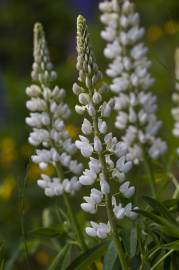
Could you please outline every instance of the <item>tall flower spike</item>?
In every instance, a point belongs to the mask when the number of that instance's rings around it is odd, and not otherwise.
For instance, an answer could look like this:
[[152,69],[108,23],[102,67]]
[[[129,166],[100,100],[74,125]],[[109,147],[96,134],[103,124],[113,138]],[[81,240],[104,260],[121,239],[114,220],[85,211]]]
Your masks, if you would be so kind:
[[[79,149],[84,157],[89,158],[89,168],[84,170],[83,175],[80,176],[79,180],[82,185],[89,185],[93,186],[90,195],[84,197],[85,202],[81,204],[83,210],[92,214],[96,213],[97,209],[104,200],[108,219],[105,223],[90,222],[91,226],[86,228],[86,233],[92,237],[106,238],[111,233],[115,241],[122,266],[126,266],[124,257],[121,255],[122,249],[117,233],[116,223],[118,218],[119,206],[117,205],[116,198],[113,196],[111,186],[116,184],[119,191],[118,200],[124,197],[125,201],[131,200],[131,198],[134,193],[134,187],[130,187],[127,181],[125,186],[122,182],[125,181],[125,174],[130,170],[132,163],[128,155],[127,147],[125,143],[118,142],[116,138],[112,136],[112,133],[107,133],[107,119],[109,118],[112,108],[112,104],[111,100],[104,100],[104,95],[107,90],[102,81],[102,74],[97,65],[91,46],[86,20],[80,15],[77,20],[77,50],[78,54],[77,61],[77,69],[79,73],[78,83],[75,83],[73,87],[73,91],[78,97],[80,105],[76,105],[76,111],[80,114],[86,114],[82,126],[82,133],[84,134],[79,136],[79,140],[76,141],[76,145]],[[133,218],[132,213],[134,214],[132,205],[130,202],[130,208],[123,204],[120,204],[120,209],[123,209],[123,217]],[[115,199],[115,204],[112,203]],[[116,216],[116,222],[114,220]]]
[[[35,153],[32,157],[32,162],[39,164],[39,166],[42,170],[47,169],[50,164],[56,168],[57,168],[57,176],[50,177],[43,173],[37,183],[43,189],[46,195],[50,197],[60,195],[66,193],[74,194],[80,187],[77,176],[82,172],[82,165],[75,160],[71,159],[76,150],[76,146],[71,140],[68,133],[65,128],[65,122],[71,113],[68,107],[64,102],[65,90],[56,86],[52,88],[52,84],[56,78],[56,73],[53,68],[49,55],[44,32],[42,25],[40,23],[36,23],[34,29],[34,61],[32,75],[32,80],[36,82],[26,89],[26,93],[30,98],[26,104],[27,107],[30,112],[30,116],[26,118],[26,123],[33,129],[29,136],[29,143],[36,147]],[[66,177],[64,180],[63,171]],[[61,168],[59,171],[59,165]]]
[[162,124],[157,118],[156,113],[157,108],[156,97],[148,91],[149,87],[154,83],[154,79],[150,75],[149,70],[151,63],[147,57],[147,49],[143,43],[142,38],[144,34],[144,28],[139,26],[139,14],[135,12],[135,5],[128,0],[117,1],[119,0],[113,0],[100,3],[99,7],[102,13],[101,18],[101,22],[105,25],[105,29],[101,33],[101,37],[106,41],[107,45],[104,51],[105,57],[111,61],[106,71],[107,76],[111,78],[110,90],[116,95],[115,100],[114,108],[117,112],[115,126],[121,130],[122,134],[121,138],[123,142],[127,143],[130,150],[131,157],[135,163],[138,163],[143,153],[142,149],[146,150],[152,159],[158,159],[167,149],[166,143],[156,136]]
[[[172,115],[175,122],[174,125],[173,131],[173,135],[178,138],[179,136],[179,48],[177,48],[175,54],[175,69],[176,83],[175,88],[176,90],[172,97],[173,101],[176,105],[172,110]],[[179,154],[179,148],[177,148],[177,154]]]

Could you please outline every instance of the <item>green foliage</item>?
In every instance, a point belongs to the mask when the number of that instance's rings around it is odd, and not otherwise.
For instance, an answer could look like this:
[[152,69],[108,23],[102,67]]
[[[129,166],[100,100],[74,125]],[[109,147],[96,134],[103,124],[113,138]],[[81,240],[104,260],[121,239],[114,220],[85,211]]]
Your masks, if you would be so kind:
[[[0,198],[1,226],[0,239],[0,270],[22,270],[27,269],[27,256],[20,226],[20,218],[24,215],[24,225],[28,250],[32,269],[45,269],[49,266],[48,270],[61,269],[85,269],[96,261],[104,262],[104,270],[120,270],[119,263],[113,241],[95,245],[93,240],[87,240],[92,248],[81,254],[71,232],[66,212],[59,216],[54,210],[50,209],[52,220],[48,227],[44,226],[42,219],[43,209],[55,205],[56,201],[47,199],[31,180],[31,176],[26,178],[27,184],[25,192],[23,214],[19,207],[19,199],[21,184],[30,170],[38,174],[31,169],[28,155],[33,150],[27,147],[27,131],[24,121],[26,114],[24,89],[30,83],[28,78],[32,60],[32,29],[34,22],[40,21],[44,24],[50,46],[50,50],[58,71],[60,84],[67,89],[67,99],[72,108],[76,101],[71,92],[71,86],[75,76],[75,64],[73,50],[70,50],[74,42],[71,38],[76,28],[71,23],[75,21],[74,12],[65,1],[55,1],[51,2],[42,0],[22,1],[9,1],[1,6],[0,13],[1,36],[0,49],[1,62],[4,71],[3,78],[5,85],[7,108],[7,117],[0,136],[1,146],[5,138],[10,138],[15,144],[14,158],[7,162],[5,158],[7,155],[2,152],[0,160],[2,185],[8,182],[6,175],[14,176],[16,186],[12,188],[12,192],[8,199]],[[167,177],[170,171],[178,178],[179,165],[172,153],[179,144],[179,141],[173,138],[171,134],[172,122],[169,112],[171,108],[171,96],[174,86],[174,76],[173,51],[178,44],[179,30],[173,33],[167,32],[167,24],[171,21],[178,23],[179,18],[178,11],[178,1],[163,1],[159,0],[143,1],[137,0],[137,4],[147,30],[147,39],[150,49],[150,56],[153,63],[153,75],[157,78],[154,90],[158,97],[160,110],[159,114],[164,122],[162,133],[169,143],[169,152],[160,164],[152,163],[158,185],[163,188],[163,193],[159,195],[159,201],[149,197],[142,198],[143,193],[149,194],[147,186],[147,177],[144,168],[134,168],[130,177],[138,188],[139,221],[134,224],[120,226],[123,243],[128,259],[132,261],[131,270],[141,270],[155,269],[160,270],[179,270],[179,224],[178,220],[179,204],[178,194],[176,199],[171,199],[174,189],[171,178]],[[100,68],[104,71],[106,64],[102,56],[103,44],[99,36],[99,21],[95,25],[91,25],[92,38]],[[156,41],[151,41],[151,34],[155,27],[163,33]],[[79,131],[79,118],[73,113],[70,122]],[[83,191],[72,202],[79,212],[79,203],[85,192]],[[82,233],[84,225],[84,215],[80,221]],[[45,250],[44,257],[39,257],[39,252]],[[57,206],[63,207],[60,199]],[[105,215],[101,211],[100,218]],[[110,122],[112,127],[113,117]],[[170,169],[166,169],[170,163]]]

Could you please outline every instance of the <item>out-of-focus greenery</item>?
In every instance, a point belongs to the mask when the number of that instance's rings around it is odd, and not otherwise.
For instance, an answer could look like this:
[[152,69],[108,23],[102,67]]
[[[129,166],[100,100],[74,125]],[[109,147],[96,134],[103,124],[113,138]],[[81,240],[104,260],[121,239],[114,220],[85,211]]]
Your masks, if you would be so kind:
[[[71,87],[76,75],[75,66],[75,31],[76,11],[71,8],[70,1],[58,0],[49,1],[45,0],[34,0],[30,1],[18,0],[0,2],[0,63],[4,88],[5,101],[0,101],[0,105],[5,102],[6,114],[1,126],[0,141],[0,242],[3,246],[3,257],[7,260],[13,256],[18,249],[23,237],[23,228],[27,232],[42,224],[42,214],[46,208],[52,207],[55,212],[55,206],[62,202],[58,199],[49,199],[45,197],[37,186],[36,181],[40,173],[38,168],[30,162],[29,157],[33,150],[27,143],[28,131],[24,120],[27,113],[25,106],[25,87],[29,85],[32,59],[32,30],[34,22],[38,21],[43,22],[52,58],[59,75],[58,81],[59,85],[67,89],[67,100],[73,109],[76,101],[71,92]],[[174,86],[174,62],[173,57],[175,48],[179,45],[179,0],[170,1],[160,0],[136,0],[137,7],[142,17],[142,23],[146,28],[146,42],[149,47],[149,54],[153,63],[152,72],[156,80],[153,90],[158,97],[159,109],[159,116],[164,122],[161,134],[171,147],[175,148],[179,143],[171,134],[172,122],[170,112],[171,104],[171,96]],[[99,35],[101,27],[99,20],[99,12],[94,10],[93,24],[91,26],[92,38],[98,62],[102,70],[105,70],[106,63],[102,53],[104,44]],[[51,253],[45,240],[32,255],[33,269],[44,269],[51,259]],[[80,121],[76,114],[72,114],[68,128],[72,137],[77,136]],[[26,269],[24,256],[16,265],[16,269]],[[49,169],[49,174],[53,173]]]

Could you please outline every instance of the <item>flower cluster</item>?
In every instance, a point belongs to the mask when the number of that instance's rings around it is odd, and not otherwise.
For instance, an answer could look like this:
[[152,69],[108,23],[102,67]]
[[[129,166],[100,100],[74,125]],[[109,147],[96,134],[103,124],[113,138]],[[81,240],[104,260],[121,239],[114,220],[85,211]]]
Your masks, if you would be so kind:
[[[92,51],[87,27],[85,19],[80,15],[77,20],[77,50],[78,54],[77,63],[77,69],[79,73],[78,83],[73,84],[73,93],[78,96],[79,104],[75,108],[76,112],[82,115],[86,114],[82,124],[81,130],[83,134],[79,136],[79,140],[76,141],[76,145],[84,157],[89,158],[88,164],[89,168],[84,170],[82,175],[78,178],[82,185],[86,185],[95,186],[91,190],[90,196],[85,196],[84,198],[85,202],[81,204],[81,208],[85,211],[92,214],[96,213],[97,209],[103,201],[107,199],[116,218],[119,219],[119,214],[117,213],[123,209],[125,213],[129,212],[133,213],[132,203],[130,203],[131,209],[127,206],[113,204],[114,199],[112,195],[111,185],[115,185],[115,180],[116,180],[118,191],[118,196],[124,199],[124,203],[134,195],[135,188],[129,185],[129,182],[125,182],[125,174],[132,168],[132,162],[130,153],[128,153],[127,144],[124,142],[118,142],[117,138],[108,132],[107,120],[109,117],[112,110],[113,101],[109,100],[104,101],[104,95],[107,90],[106,86],[102,84],[102,74],[99,69]],[[110,223],[106,223],[108,224],[91,222],[91,227],[86,227],[86,233],[91,236],[95,237],[104,238],[110,233],[111,229]],[[133,215],[128,214],[129,219]]]
[[[63,100],[65,96],[65,90],[60,88],[57,86],[50,88],[56,77],[56,73],[53,69],[53,66],[50,60],[49,54],[43,29],[41,24],[37,23],[34,29],[34,61],[32,74],[32,79],[36,83],[26,88],[26,93],[31,99],[27,101],[26,105],[31,114],[26,119],[26,123],[33,129],[29,136],[29,143],[36,147],[38,147],[32,157],[32,162],[39,164],[39,167],[43,170],[47,169],[50,163],[53,167],[60,166],[75,175],[79,175],[81,173],[83,166],[75,160],[71,159],[76,150],[76,146],[72,141],[68,133],[65,129],[65,120],[70,116],[70,110]],[[43,173],[38,181],[38,185],[43,188],[47,196],[53,196],[62,194],[64,191],[72,194],[79,189],[80,185],[76,176],[70,177],[65,180],[61,171],[58,175],[58,177],[51,178]]]
[[101,22],[105,25],[105,29],[101,33],[101,37],[106,41],[107,45],[104,51],[105,57],[111,60],[111,62],[106,71],[107,76],[111,78],[110,90],[117,96],[114,99],[114,108],[117,112],[117,115],[115,125],[122,133],[121,138],[123,142],[127,143],[132,157],[135,163],[138,163],[142,156],[144,147],[152,159],[158,159],[167,149],[166,143],[156,136],[161,126],[161,122],[157,119],[156,114],[157,106],[156,101],[156,97],[151,93],[148,90],[154,81],[149,72],[151,64],[147,57],[147,49],[143,43],[142,38],[144,34],[144,28],[139,26],[140,21],[139,14],[135,12],[134,4],[127,0],[117,1],[119,0],[112,0],[110,1],[105,1],[99,4],[99,7],[102,13],[101,18]]
[[[173,95],[172,98],[176,105],[177,105],[176,107],[172,109],[172,115],[174,119],[175,122],[173,130],[173,134],[175,137],[179,137],[179,91],[178,93],[179,89],[179,48],[177,48],[175,54],[175,62],[176,66],[175,70],[176,82],[176,86],[175,84],[176,91]],[[177,149],[177,153],[179,154],[179,149]]]

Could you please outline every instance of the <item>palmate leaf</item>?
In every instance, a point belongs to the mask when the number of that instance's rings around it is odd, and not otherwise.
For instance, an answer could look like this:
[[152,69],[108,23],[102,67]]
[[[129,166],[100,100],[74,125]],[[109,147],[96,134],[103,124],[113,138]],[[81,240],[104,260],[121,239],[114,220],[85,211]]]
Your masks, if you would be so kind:
[[143,197],[144,199],[153,209],[154,210],[158,212],[169,221],[175,225],[178,226],[178,224],[174,217],[171,214],[167,208],[168,207],[166,207],[161,203],[154,199],[146,196]]
[[115,246],[115,243],[112,241],[109,245],[109,246],[106,253],[104,257],[103,270],[107,270],[111,269],[112,270],[114,266],[115,262],[117,258],[117,254]]
[[104,243],[99,244],[92,248],[88,250],[74,260],[66,270],[81,270],[88,269],[89,266],[102,256],[104,255],[107,250],[108,244],[110,243],[106,242],[102,242]]
[[68,244],[64,246],[59,252],[55,258],[52,262],[49,268],[47,269],[50,270],[56,270],[60,269],[61,270],[65,270],[67,266],[68,262],[69,263],[68,259],[71,251],[71,246]]

